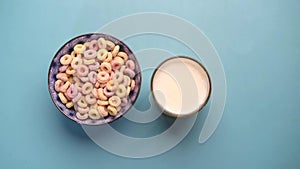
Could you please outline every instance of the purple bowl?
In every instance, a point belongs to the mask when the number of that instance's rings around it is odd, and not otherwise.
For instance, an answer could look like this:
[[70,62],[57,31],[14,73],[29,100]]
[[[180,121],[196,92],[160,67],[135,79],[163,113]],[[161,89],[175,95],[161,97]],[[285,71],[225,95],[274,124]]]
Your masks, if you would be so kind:
[[[48,77],[48,87],[52,100],[60,112],[70,119],[80,124],[89,125],[100,125],[112,122],[123,116],[132,106],[138,97],[141,85],[141,72],[140,67],[136,58],[132,52],[126,44],[112,36],[104,34],[98,33],[89,33],[91,34],[86,34],[78,36],[70,40],[61,47],[55,55],[53,59],[49,68]],[[116,116],[108,116],[104,118],[97,120],[88,119],[84,120],[81,120],[76,117],[74,108],[68,108],[61,102],[55,89],[56,74],[59,72],[58,70],[61,65],[60,61],[59,61],[62,56],[66,54],[70,54],[74,46],[79,43],[83,44],[85,42],[101,38],[101,37],[107,40],[109,40],[120,46],[120,50],[125,52],[128,54],[128,58],[134,61],[136,65],[135,70],[136,75],[133,79],[135,80],[136,84],[134,90],[130,94],[128,98],[128,104],[121,109]]]

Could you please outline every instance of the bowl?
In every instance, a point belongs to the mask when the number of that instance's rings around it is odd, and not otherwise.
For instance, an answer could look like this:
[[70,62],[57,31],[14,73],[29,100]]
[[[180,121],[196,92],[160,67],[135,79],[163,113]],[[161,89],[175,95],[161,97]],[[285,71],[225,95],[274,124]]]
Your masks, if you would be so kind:
[[[124,115],[132,106],[135,102],[139,94],[140,89],[141,85],[141,72],[140,67],[136,58],[133,53],[126,44],[114,37],[110,35],[99,33],[90,33],[88,34],[80,35],[70,40],[63,45],[57,52],[54,56],[50,65],[48,73],[48,86],[49,92],[53,102],[56,106],[60,112],[70,119],[80,124],[87,125],[100,125],[110,123],[118,119]],[[134,71],[136,75],[132,78],[135,82],[135,87],[131,91],[128,97],[128,103],[120,109],[118,113],[115,116],[109,115],[106,117],[97,120],[88,118],[84,120],[77,118],[76,113],[74,107],[68,109],[65,104],[62,103],[58,95],[58,93],[55,89],[55,81],[57,80],[56,76],[59,72],[59,68],[63,65],[60,62],[61,57],[72,52],[75,45],[78,44],[82,44],[99,38],[103,38],[112,42],[116,45],[120,45],[120,51],[124,51],[128,55],[128,59],[134,61],[135,65]]]

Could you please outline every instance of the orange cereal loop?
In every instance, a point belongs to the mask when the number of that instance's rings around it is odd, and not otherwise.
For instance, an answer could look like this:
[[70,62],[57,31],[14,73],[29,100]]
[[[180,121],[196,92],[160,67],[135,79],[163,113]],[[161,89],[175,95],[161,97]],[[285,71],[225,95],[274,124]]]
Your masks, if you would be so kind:
[[106,48],[110,50],[113,50],[115,46],[116,45],[112,42],[108,40],[106,40]]
[[131,80],[131,85],[130,86],[131,90],[134,90],[135,86],[135,80]]
[[106,107],[104,106],[98,106],[97,109],[99,113],[100,113],[102,117],[104,117],[108,116],[108,111]]
[[75,69],[71,68],[73,67],[68,66],[68,68],[66,70],[66,74],[71,75],[73,75],[75,73]]
[[100,88],[96,91],[98,91],[97,94],[98,92],[98,96],[100,100],[107,100],[107,97],[104,95],[103,88]]
[[100,68],[101,70],[109,73],[113,70],[112,69],[111,64],[107,62],[103,62],[102,64],[101,62]]
[[56,80],[55,83],[55,89],[58,93],[60,90],[61,86],[65,85],[63,84],[65,83],[61,80]]
[[69,87],[70,87],[71,83],[68,81],[66,81],[60,88],[61,93],[62,92],[66,92]]
[[63,82],[68,81],[68,77],[66,73],[58,73],[56,76],[56,78],[63,81]]
[[117,55],[117,56],[123,58],[126,62],[128,59],[128,55],[124,52],[119,52]]
[[113,57],[117,56],[117,55],[119,52],[120,46],[118,45],[116,45],[113,50],[112,52],[111,52]]
[[73,58],[71,55],[67,54],[65,55],[64,56],[60,58],[60,62],[62,65],[66,65],[70,64]]

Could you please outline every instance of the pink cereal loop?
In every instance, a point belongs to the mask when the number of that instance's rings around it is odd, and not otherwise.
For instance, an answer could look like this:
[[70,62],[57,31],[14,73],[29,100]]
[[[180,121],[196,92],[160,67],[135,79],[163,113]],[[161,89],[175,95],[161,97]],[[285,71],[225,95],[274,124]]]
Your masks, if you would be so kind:
[[68,89],[67,92],[67,96],[71,99],[75,98],[78,94],[78,91],[76,87],[72,84],[71,85]]
[[59,72],[61,72],[61,73],[65,71],[66,71],[66,70],[68,67],[68,65],[64,65],[60,67],[59,68]]
[[102,71],[98,73],[97,76],[97,80],[101,83],[107,83],[105,82],[109,81],[110,77],[108,73],[106,71]]
[[126,106],[128,103],[128,99],[125,97],[121,99],[121,106]]
[[77,68],[77,75],[82,76],[87,76],[89,72],[89,70],[87,66],[85,65],[79,65]]
[[64,82],[60,80],[57,80],[55,83],[55,89],[58,93],[60,90],[61,86],[65,85],[64,84]]
[[120,69],[121,65],[122,66],[120,62],[116,60],[112,60],[111,62],[112,70],[116,71],[116,70]]

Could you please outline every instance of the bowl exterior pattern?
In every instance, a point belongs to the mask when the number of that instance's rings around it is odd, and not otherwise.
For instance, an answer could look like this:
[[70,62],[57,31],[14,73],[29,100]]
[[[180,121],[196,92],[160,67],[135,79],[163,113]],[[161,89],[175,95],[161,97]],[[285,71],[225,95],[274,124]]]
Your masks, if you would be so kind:
[[[141,70],[136,58],[132,52],[128,47],[128,46],[121,41],[109,35],[98,33],[90,33],[92,34],[87,34],[76,37],[72,39],[63,45],[55,55],[51,63],[48,74],[48,87],[52,100],[61,113],[62,113],[69,118],[74,121],[80,124],[89,125],[99,125],[108,123],[112,122],[116,120],[125,114],[129,110],[136,100],[138,96],[140,90],[141,82]],[[109,116],[105,118],[98,120],[94,120],[90,119],[82,120],[78,119],[75,114],[76,113],[74,109],[69,109],[61,102],[55,89],[56,74],[59,72],[59,67],[61,66],[60,59],[64,54],[70,54],[74,46],[79,43],[83,44],[84,42],[92,40],[102,38],[109,40],[120,46],[120,50],[126,52],[129,58],[135,62],[136,66],[135,71],[136,75],[133,79],[136,81],[136,86],[129,96],[128,104],[121,109],[119,113],[115,116]]]

